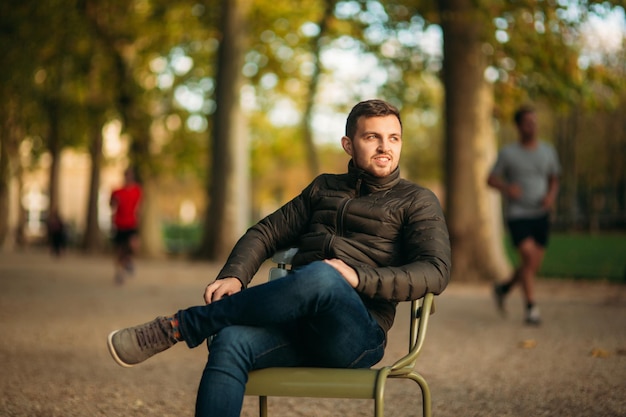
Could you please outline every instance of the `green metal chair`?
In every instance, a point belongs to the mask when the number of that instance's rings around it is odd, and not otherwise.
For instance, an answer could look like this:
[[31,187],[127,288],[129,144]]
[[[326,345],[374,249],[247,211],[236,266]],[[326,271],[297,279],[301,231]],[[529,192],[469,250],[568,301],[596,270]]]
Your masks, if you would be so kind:
[[[268,417],[267,396],[371,399],[375,401],[375,417],[384,416],[384,389],[387,378],[401,378],[413,380],[418,384],[422,395],[422,409],[424,417],[431,417],[431,396],[429,387],[424,377],[416,372],[414,368],[424,342],[430,314],[434,313],[434,294],[428,293],[420,300],[411,301],[411,316],[409,334],[409,353],[391,365],[379,368],[361,369],[313,368],[298,367],[270,368],[257,370],[250,372],[245,394],[259,397],[259,417]],[[289,262],[295,252],[292,248],[291,252],[279,252],[271,259],[279,265],[270,271],[270,280],[287,274]]]

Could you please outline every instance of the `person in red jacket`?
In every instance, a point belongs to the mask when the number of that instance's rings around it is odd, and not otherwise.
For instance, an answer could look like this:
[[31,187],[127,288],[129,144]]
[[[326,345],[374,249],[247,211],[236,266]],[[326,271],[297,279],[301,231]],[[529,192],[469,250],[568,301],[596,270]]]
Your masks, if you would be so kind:
[[129,166],[124,173],[124,185],[120,188],[113,191],[110,199],[110,203],[113,213],[112,221],[114,229],[113,241],[115,248],[115,282],[118,284],[123,284],[128,274],[134,273],[133,255],[137,251],[139,244],[139,237],[138,233],[139,227],[139,209],[142,196],[142,191],[141,186],[137,183],[133,170]]

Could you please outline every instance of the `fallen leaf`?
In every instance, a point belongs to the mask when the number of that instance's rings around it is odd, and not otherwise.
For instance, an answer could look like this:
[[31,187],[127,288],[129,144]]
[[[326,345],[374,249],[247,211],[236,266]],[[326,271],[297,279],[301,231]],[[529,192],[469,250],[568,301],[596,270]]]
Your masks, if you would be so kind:
[[603,349],[597,348],[593,348],[591,351],[591,355],[592,357],[601,358],[606,358],[612,355],[611,354],[609,351]]
[[520,347],[524,349],[530,349],[535,348],[537,344],[536,340],[532,339],[526,339],[528,340],[523,340],[523,341],[519,343],[519,347]]

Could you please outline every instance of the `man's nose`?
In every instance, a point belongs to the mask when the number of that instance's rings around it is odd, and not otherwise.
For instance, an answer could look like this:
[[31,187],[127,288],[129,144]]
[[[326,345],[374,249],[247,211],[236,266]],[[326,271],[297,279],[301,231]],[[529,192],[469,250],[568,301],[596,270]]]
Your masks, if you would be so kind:
[[378,149],[381,152],[385,152],[389,150],[391,141],[389,139],[385,138],[382,138],[379,140]]

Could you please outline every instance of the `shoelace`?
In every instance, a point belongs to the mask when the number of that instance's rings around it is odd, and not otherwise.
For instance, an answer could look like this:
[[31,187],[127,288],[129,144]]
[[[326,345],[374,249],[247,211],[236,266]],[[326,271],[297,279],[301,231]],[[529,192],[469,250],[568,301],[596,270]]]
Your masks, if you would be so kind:
[[161,346],[167,346],[170,344],[166,334],[158,322],[152,322],[145,326],[136,330],[137,341],[139,346],[141,350],[152,349],[157,348]]

